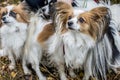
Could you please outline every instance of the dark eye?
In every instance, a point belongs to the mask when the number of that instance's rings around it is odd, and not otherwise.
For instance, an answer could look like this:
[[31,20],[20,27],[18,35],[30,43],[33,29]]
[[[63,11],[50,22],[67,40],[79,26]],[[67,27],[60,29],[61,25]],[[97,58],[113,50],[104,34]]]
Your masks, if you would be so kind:
[[4,16],[8,13],[3,12],[2,15],[3,16]]
[[16,18],[16,13],[12,11],[11,11],[9,15],[15,18]]
[[47,0],[45,0],[44,3],[46,6],[48,4]]
[[51,3],[48,5],[52,6],[53,4],[53,2],[49,2]]
[[80,19],[79,17],[79,22],[82,23],[86,21],[81,17]]
[[73,17],[71,16],[69,16],[68,19],[69,20]]

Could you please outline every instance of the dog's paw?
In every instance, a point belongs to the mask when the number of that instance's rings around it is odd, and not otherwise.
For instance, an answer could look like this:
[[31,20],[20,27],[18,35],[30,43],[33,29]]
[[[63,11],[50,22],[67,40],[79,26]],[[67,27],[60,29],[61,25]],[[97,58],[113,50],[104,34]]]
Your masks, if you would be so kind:
[[15,69],[15,65],[10,64],[9,67],[10,71],[11,70]]
[[39,79],[41,80],[47,80],[45,76],[44,76]]
[[0,49],[0,57],[2,57],[4,53],[2,49]]
[[24,75],[25,80],[32,80],[30,78],[33,76],[29,75]]
[[71,72],[70,70],[69,75],[73,78],[77,77],[75,73],[72,71]]
[[25,75],[31,75],[31,71],[26,67],[23,68]]
[[67,75],[61,75],[60,78],[60,80],[68,80],[66,76]]

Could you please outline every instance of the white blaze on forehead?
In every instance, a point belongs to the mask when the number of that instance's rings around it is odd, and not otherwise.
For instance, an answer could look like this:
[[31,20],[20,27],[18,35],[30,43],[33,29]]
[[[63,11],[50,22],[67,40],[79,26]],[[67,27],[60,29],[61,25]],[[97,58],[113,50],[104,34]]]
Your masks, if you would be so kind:
[[6,7],[9,13],[13,8],[15,6],[11,5]]
[[74,16],[76,16],[86,11],[83,11],[85,10],[80,9],[74,9]]

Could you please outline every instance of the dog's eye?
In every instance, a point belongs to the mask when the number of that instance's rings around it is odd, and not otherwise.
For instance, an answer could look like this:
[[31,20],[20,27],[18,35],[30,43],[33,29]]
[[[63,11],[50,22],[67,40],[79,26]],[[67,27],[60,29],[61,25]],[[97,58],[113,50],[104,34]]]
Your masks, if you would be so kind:
[[16,18],[16,14],[18,14],[12,11],[10,12],[10,16],[14,17],[15,18]]
[[53,2],[49,2],[51,3],[48,5],[52,6],[53,4]]
[[85,21],[81,16],[79,19],[80,24],[81,23],[85,22]]
[[8,13],[4,12],[3,11],[2,16],[4,16]]
[[73,17],[71,16],[69,16],[68,19],[69,20]]
[[45,0],[44,3],[45,5],[48,4],[47,0]]

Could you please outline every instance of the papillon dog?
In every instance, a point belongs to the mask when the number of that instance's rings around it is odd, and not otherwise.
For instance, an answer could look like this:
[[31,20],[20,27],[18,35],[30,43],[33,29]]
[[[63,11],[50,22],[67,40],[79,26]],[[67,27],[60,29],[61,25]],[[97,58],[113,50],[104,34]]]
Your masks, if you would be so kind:
[[[65,33],[66,33],[67,29],[66,30],[66,25],[70,14],[71,15],[73,14],[73,10],[72,6],[64,2],[58,2],[56,3],[52,6],[50,10],[52,11],[50,11],[52,18],[53,24],[55,28],[54,27],[55,31],[54,33],[47,41],[48,45],[49,43],[47,51],[50,56],[51,54],[51,60],[56,63],[57,67],[60,77],[61,80],[67,80],[66,74],[65,73],[65,69],[64,71],[65,67],[65,61],[64,54],[65,56],[64,51],[64,46],[63,42],[62,37],[61,35]],[[38,41],[41,43],[42,43],[40,40]]]
[[[44,50],[46,50],[48,45],[43,45],[47,38],[48,41],[50,35],[52,35],[54,31],[54,27],[52,27],[52,22],[50,18],[49,11],[50,11],[49,9],[53,4],[54,2],[55,4],[56,0],[33,0],[35,1],[31,0],[26,0],[21,4],[20,5],[24,6],[25,9],[27,5],[27,8],[31,9],[30,10],[30,20],[29,24],[28,35],[27,40],[25,44],[25,48],[24,53],[23,60],[22,64],[25,75],[30,75],[31,73],[32,72],[28,69],[27,64],[31,64],[32,69],[33,68],[37,75],[39,79],[40,80],[46,80],[46,78],[41,72],[39,68],[39,65],[41,62],[42,55],[44,54]],[[24,4],[25,4],[26,4],[25,6]]]
[[74,8],[79,8],[77,7],[82,8],[83,8],[87,10],[93,9],[93,8],[102,6],[107,7],[111,10],[111,14],[112,18],[113,19],[115,23],[113,23],[119,26],[116,26],[119,32],[120,30],[120,18],[119,14],[120,10],[120,4],[114,4],[112,5],[110,0],[86,0],[88,1],[80,0],[73,0],[72,4]]
[[[120,67],[119,64],[120,55],[119,50],[119,46],[120,44],[118,43],[120,39],[118,35],[118,33],[112,22],[111,17],[111,13],[109,9],[105,7],[96,7],[98,8],[94,8],[91,10],[86,12],[82,11],[78,12],[76,11],[73,12],[75,12],[73,18],[71,15],[70,17],[66,26],[66,27],[68,30],[66,33],[62,34],[64,49],[65,54],[64,55],[66,66],[71,68],[69,73],[72,77],[73,76],[75,75],[72,70],[78,68],[82,68],[84,71],[85,76],[84,74],[83,80],[89,80],[90,75],[91,76],[97,78],[95,79],[99,79],[103,80],[106,79],[106,74],[108,69],[109,71],[109,68],[113,69]],[[113,44],[114,46],[114,47],[112,46]],[[110,42],[112,41],[113,43]],[[112,35],[112,39],[111,37]],[[115,51],[113,51],[114,49]],[[116,53],[114,52],[116,51]]]
[[[53,47],[49,47],[48,52],[51,53],[57,52],[61,51],[60,54],[64,54],[63,58],[61,59],[61,63],[64,63],[62,59],[64,58],[64,59],[66,66],[71,68],[69,71],[71,76],[75,76],[74,72],[73,74],[73,69],[80,68],[84,69],[85,73],[83,80],[88,80],[90,76],[93,76],[97,78],[95,79],[99,79],[101,76],[101,79],[106,79],[106,73],[109,68],[113,68],[119,67],[119,46],[116,45],[118,42],[120,38],[119,38],[117,30],[112,26],[110,25],[114,25],[112,22],[111,18],[110,11],[109,9],[105,7],[101,7],[95,8],[89,11],[79,10],[73,10],[71,7],[70,9],[70,5],[65,4],[63,5],[67,7],[62,7],[61,5],[56,3],[55,6],[51,7],[53,8],[51,9],[55,11],[51,14],[55,15],[52,17],[54,22],[54,25],[56,25],[55,30],[58,35],[58,39],[57,37],[52,41],[50,46],[55,46]],[[112,44],[110,40],[110,36],[114,37],[112,39],[113,43]],[[113,50],[113,49],[118,51],[116,54]],[[60,43],[61,41],[61,45],[57,45]],[[72,13],[72,12],[74,12],[74,16]],[[114,45],[114,47],[111,46]],[[114,56],[118,55],[117,56],[117,57]],[[58,50],[61,49],[63,50]]]
[[4,8],[2,13],[1,15],[2,27],[0,28],[1,40],[2,49],[3,49],[2,53],[0,53],[2,57],[3,56],[8,56],[8,57],[11,62],[9,66],[10,71],[11,70],[15,68],[15,60],[20,59],[23,54],[23,48],[27,35],[27,23],[28,25],[27,17],[27,13],[26,13],[20,8],[14,5],[9,5],[11,6],[8,6]]

